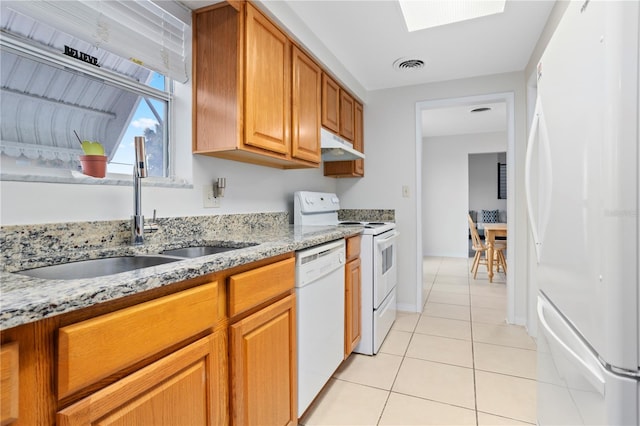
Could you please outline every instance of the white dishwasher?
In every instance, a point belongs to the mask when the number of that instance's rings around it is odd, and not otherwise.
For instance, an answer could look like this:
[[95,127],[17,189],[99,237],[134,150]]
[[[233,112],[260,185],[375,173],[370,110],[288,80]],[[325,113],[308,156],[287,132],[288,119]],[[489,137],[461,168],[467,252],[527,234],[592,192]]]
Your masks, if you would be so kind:
[[345,286],[344,282],[345,240],[339,240],[296,252],[297,343],[298,365],[298,418],[302,415],[344,359],[344,300]]

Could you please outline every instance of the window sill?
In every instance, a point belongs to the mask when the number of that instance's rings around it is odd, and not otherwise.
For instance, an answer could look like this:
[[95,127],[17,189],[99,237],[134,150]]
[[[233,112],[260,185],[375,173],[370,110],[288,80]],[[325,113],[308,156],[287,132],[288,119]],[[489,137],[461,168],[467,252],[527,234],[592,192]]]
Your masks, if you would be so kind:
[[[9,173],[3,172],[0,175],[0,181],[38,182],[49,183],[74,184],[99,185],[126,186],[132,186],[133,182],[132,176],[122,174],[108,173],[105,178],[96,178],[84,175],[78,172],[71,172],[67,174],[52,176],[54,175],[24,174]],[[163,187],[192,189],[193,185],[185,180],[178,178],[169,178],[149,177],[142,180],[142,185],[149,187]]]

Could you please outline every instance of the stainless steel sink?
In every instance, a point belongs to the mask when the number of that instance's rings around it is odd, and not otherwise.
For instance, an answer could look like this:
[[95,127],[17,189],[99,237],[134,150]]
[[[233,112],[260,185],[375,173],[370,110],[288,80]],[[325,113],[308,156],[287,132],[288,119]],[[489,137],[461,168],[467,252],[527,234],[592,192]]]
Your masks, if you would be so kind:
[[182,260],[163,256],[123,256],[117,257],[80,261],[57,265],[42,267],[21,271],[16,273],[33,277],[47,279],[58,279],[65,280],[100,277],[173,262]]
[[163,251],[162,254],[172,256],[188,258],[192,258],[226,252],[257,245],[254,243],[242,243],[238,244],[199,246],[189,247],[177,249]]

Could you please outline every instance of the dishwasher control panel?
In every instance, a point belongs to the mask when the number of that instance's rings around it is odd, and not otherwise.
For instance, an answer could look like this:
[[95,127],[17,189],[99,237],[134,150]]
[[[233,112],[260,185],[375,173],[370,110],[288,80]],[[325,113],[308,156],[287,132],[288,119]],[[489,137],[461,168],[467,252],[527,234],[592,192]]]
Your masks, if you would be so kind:
[[346,249],[345,240],[341,239],[302,250],[296,253],[296,287],[301,287],[310,283],[344,266],[346,257]]

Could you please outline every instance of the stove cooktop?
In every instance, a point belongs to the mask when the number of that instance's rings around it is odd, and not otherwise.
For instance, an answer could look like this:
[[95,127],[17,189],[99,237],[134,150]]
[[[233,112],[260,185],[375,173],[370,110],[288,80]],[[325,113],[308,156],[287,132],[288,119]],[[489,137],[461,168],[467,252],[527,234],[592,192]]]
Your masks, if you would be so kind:
[[359,225],[364,227],[364,233],[368,234],[372,234],[376,235],[383,232],[386,232],[395,228],[395,223],[391,222],[378,222],[356,221],[343,221],[338,224],[346,226],[351,225]]

